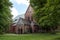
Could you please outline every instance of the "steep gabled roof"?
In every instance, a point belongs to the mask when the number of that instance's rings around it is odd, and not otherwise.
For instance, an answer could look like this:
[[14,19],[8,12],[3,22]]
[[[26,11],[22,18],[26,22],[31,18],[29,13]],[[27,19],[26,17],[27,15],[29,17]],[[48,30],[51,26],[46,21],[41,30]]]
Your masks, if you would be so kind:
[[25,13],[26,14],[29,9],[31,5],[29,5]]

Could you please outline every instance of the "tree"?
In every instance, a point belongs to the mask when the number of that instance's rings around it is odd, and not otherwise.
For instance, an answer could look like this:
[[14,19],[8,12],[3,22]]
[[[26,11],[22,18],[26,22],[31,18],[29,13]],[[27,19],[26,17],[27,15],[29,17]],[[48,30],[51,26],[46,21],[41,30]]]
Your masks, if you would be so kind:
[[0,34],[7,31],[8,26],[9,27],[12,20],[12,17],[10,7],[12,7],[12,3],[8,0],[0,0]]
[[60,6],[59,8],[60,4],[60,0],[31,0],[30,3],[31,1],[31,5],[34,9],[34,12],[35,10],[33,17],[34,15],[34,18],[38,24],[42,27],[46,29],[47,32],[47,29],[51,31],[52,32],[54,32],[58,25],[60,25],[60,17],[59,19],[60,15]]

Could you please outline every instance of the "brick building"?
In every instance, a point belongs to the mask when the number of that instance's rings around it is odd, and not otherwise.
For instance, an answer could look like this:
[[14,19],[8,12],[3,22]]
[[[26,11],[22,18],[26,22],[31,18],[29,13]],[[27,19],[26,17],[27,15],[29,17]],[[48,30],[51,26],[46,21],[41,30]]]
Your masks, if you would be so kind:
[[32,16],[33,16],[33,12],[35,11],[33,9],[30,4],[29,7],[28,7],[26,12],[25,15],[25,19],[21,18],[15,20],[16,21],[17,20],[17,22],[12,24],[12,26],[10,28],[10,32],[15,33],[31,33],[38,32],[39,28],[39,27],[35,22]]
[[32,32],[38,32],[39,27],[38,26],[33,18],[33,13],[34,11],[32,7],[31,6],[30,4],[25,14],[25,20],[28,20],[30,23],[31,29],[32,27]]

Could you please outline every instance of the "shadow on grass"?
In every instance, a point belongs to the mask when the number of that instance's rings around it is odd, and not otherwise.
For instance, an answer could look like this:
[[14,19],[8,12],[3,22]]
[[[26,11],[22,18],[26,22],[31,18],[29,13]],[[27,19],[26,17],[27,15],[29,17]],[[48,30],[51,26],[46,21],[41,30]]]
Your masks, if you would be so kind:
[[60,37],[56,38],[53,40],[60,40]]

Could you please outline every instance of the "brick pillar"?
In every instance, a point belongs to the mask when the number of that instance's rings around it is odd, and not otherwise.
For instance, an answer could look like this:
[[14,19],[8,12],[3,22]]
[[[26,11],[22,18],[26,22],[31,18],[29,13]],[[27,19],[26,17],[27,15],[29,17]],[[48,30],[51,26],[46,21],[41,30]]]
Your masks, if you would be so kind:
[[23,25],[22,27],[22,33],[26,32],[25,31],[25,27]]
[[31,24],[32,32],[34,32],[34,23],[32,21]]
[[15,30],[16,28],[16,34],[18,34],[18,26],[16,26]]
[[18,27],[16,27],[16,34],[18,34]]
[[24,26],[24,31],[26,34],[27,30],[27,26]]
[[33,27],[34,26],[31,26],[32,30],[32,32],[34,32]]

